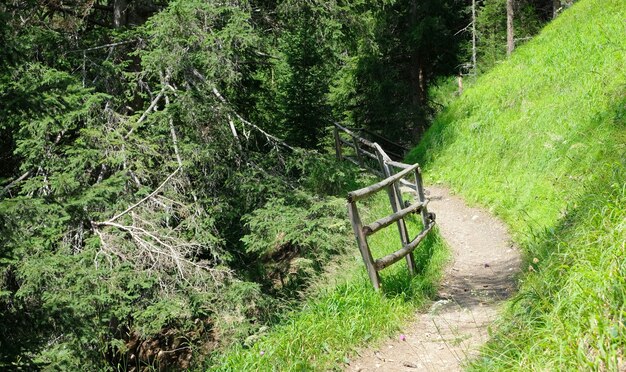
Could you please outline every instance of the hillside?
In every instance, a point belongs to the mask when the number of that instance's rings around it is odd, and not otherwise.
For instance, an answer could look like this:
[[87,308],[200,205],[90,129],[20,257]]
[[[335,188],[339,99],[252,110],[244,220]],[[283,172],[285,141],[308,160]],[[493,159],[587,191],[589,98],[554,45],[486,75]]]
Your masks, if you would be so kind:
[[513,231],[515,240],[524,248],[528,270],[520,279],[520,293],[508,304],[505,316],[497,326],[491,342],[483,349],[482,357],[471,367],[477,369],[565,370],[594,368],[614,370],[626,368],[624,348],[626,339],[626,176],[626,8],[621,0],[586,0],[579,2],[546,27],[540,35],[516,51],[510,59],[479,78],[441,112],[421,143],[409,154],[409,160],[422,163],[428,180],[447,184],[467,199],[486,206],[506,221]]

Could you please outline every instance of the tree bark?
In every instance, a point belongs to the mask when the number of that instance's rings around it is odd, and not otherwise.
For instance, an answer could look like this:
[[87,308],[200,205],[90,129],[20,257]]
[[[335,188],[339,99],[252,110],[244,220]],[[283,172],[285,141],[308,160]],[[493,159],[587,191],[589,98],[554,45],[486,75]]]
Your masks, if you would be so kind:
[[558,14],[558,12],[561,7],[561,1],[559,0],[553,0],[553,18],[556,18]]
[[476,0],[472,0],[472,71],[475,75],[477,72],[477,64],[476,57],[477,53],[476,42]]
[[128,5],[126,0],[114,0],[113,9],[113,22],[114,28],[119,28],[123,27],[127,25],[127,7]]
[[513,5],[514,0],[507,0],[506,6],[507,18],[507,56],[511,55],[515,47],[514,40],[514,25],[513,27],[514,9]]
[[[416,106],[424,104],[426,100],[426,84],[423,63],[418,48],[414,47],[411,51],[410,58],[410,78],[412,90],[412,104]],[[410,4],[410,30],[414,30],[418,22],[418,0],[412,0]]]

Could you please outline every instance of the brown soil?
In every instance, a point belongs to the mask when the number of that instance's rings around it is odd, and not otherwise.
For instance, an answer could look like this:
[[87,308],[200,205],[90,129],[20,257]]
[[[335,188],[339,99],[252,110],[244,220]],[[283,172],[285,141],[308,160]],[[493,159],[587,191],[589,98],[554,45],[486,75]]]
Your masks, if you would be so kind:
[[440,232],[452,250],[452,259],[445,272],[438,294],[438,299],[426,312],[417,314],[414,321],[380,347],[362,350],[359,357],[353,360],[348,367],[348,371],[457,371],[471,358],[476,356],[478,348],[487,340],[489,326],[497,316],[499,305],[512,294],[516,287],[516,278],[521,262],[519,252],[512,242],[504,224],[484,210],[469,207],[458,197],[450,195],[447,189],[440,187],[427,187],[430,199],[429,210],[435,213]]

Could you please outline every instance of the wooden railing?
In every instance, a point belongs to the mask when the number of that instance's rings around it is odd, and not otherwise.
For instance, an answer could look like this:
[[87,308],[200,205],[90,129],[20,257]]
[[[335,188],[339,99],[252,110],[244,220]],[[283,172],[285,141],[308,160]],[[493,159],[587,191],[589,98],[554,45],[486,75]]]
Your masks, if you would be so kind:
[[[346,160],[360,167],[368,170],[380,176],[383,175],[378,168],[378,157],[376,153],[376,148],[375,143],[361,137],[350,129],[335,123],[334,128],[335,147],[336,157],[340,160]],[[352,154],[347,154],[345,151],[346,148],[351,149]]]
[[[345,159],[354,163],[379,175],[384,179],[370,186],[357,190],[348,193],[348,213],[358,245],[370,279],[375,289],[379,290],[381,286],[380,278],[378,272],[398,261],[405,257],[411,275],[415,274],[416,269],[413,252],[435,224],[435,216],[427,210],[428,201],[425,197],[422,182],[421,172],[418,164],[411,165],[391,160],[378,143],[369,141],[360,137],[348,128],[335,124],[334,130],[336,155],[339,160]],[[393,223],[397,224],[401,245],[399,250],[380,258],[374,259],[368,244],[368,237]],[[362,223],[357,203],[383,190],[387,192],[393,213],[366,225]],[[409,214],[420,212],[423,226],[423,230],[412,239],[410,239],[405,220]],[[404,203],[400,185],[409,187],[416,195],[414,203]],[[344,145],[353,149],[355,157],[345,156],[343,149]],[[347,135],[351,140],[342,139],[341,134]],[[412,176],[414,182],[409,182],[406,178]],[[365,157],[375,161],[366,162]],[[373,164],[378,164],[378,169],[374,168]]]

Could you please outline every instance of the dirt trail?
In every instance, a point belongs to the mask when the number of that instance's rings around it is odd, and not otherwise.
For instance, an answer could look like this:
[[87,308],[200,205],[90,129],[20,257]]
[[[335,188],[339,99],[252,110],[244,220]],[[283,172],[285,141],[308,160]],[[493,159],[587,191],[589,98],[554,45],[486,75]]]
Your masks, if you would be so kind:
[[378,348],[362,350],[359,358],[354,359],[348,367],[348,371],[455,371],[461,369],[465,361],[475,356],[479,347],[487,340],[489,324],[495,320],[500,303],[515,291],[515,278],[521,262],[518,250],[512,243],[505,225],[483,210],[469,207],[458,197],[450,195],[447,189],[439,187],[427,187],[430,199],[429,210],[436,213],[436,220],[441,234],[451,248],[452,258],[445,272],[438,295],[438,301],[434,302],[427,312],[417,314],[416,319],[393,338]]

